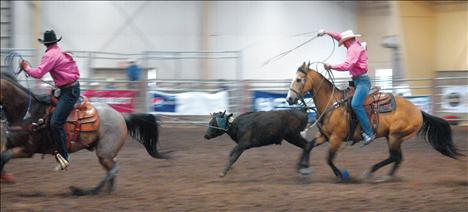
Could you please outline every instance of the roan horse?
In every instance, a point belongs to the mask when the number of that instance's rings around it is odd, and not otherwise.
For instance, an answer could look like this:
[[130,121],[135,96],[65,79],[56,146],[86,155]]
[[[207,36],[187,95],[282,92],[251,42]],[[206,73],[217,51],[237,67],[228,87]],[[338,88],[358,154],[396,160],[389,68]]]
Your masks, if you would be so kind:
[[[129,134],[135,138],[144,145],[148,153],[155,158],[166,158],[163,154],[159,153],[157,148],[158,136],[158,124],[156,118],[150,114],[132,114],[125,118],[118,112],[106,104],[93,103],[100,120],[99,125],[95,132],[91,134],[88,132],[80,132],[79,142],[72,142],[69,151],[74,152],[84,149],[95,150],[100,163],[107,172],[106,176],[102,180],[96,187],[88,190],[84,190],[74,187],[70,187],[74,195],[81,195],[96,194],[100,192],[105,185],[108,184],[108,192],[113,191],[115,179],[118,167],[114,159],[124,144]],[[52,154],[56,151],[55,142],[50,139],[47,128],[35,131],[31,130],[27,127],[36,122],[45,115],[49,105],[20,84],[13,75],[7,72],[2,72],[0,81],[1,83],[0,104],[7,120],[8,128],[18,128],[15,130],[10,130],[6,145],[7,149],[0,154],[0,172],[6,163],[12,158],[19,158],[32,157],[34,153]],[[27,112],[31,115],[26,116]]]
[[[387,141],[390,155],[388,158],[374,165],[368,170],[364,176],[367,180],[371,179],[373,173],[382,167],[394,162],[389,174],[381,180],[390,180],[399,167],[402,160],[401,143],[416,136],[418,133],[423,135],[426,140],[432,145],[432,147],[444,155],[456,159],[456,157],[462,155],[453,143],[451,129],[447,121],[424,112],[407,100],[401,97],[395,97],[396,107],[394,111],[387,113],[380,113],[378,120],[378,127],[376,130],[376,137],[385,137]],[[342,142],[346,140],[349,129],[349,122],[346,117],[350,117],[349,113],[342,103],[346,101],[345,91],[340,90],[321,74],[309,68],[310,64],[304,62],[302,66],[297,69],[296,76],[291,83],[286,100],[291,104],[295,104],[306,92],[311,92],[317,111],[319,131],[312,141],[316,146],[326,142],[330,144],[327,158],[327,162],[340,182],[350,180],[335,166],[333,161]],[[355,132],[352,132],[353,140],[361,140],[360,131],[358,127]],[[301,157],[309,157],[308,152]]]

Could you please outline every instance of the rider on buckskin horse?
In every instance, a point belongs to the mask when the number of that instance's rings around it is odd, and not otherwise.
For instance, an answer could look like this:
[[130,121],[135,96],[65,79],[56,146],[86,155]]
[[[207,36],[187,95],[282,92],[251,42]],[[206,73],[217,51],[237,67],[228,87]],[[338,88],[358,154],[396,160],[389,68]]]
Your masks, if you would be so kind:
[[325,70],[349,71],[351,75],[356,89],[351,104],[354,111],[360,123],[360,125],[363,131],[362,136],[364,141],[364,145],[367,145],[375,139],[375,135],[371,126],[363,104],[371,87],[371,83],[368,74],[367,76],[368,66],[368,57],[366,44],[359,41],[355,38],[362,36],[358,34],[355,34],[350,30],[345,31],[340,34],[335,32],[327,32],[321,29],[317,35],[318,37],[322,36],[326,34],[339,42],[339,46],[344,45],[347,49],[347,53],[345,62],[337,65],[324,64]]
[[60,93],[56,107],[51,116],[50,121],[50,128],[52,136],[58,147],[58,153],[55,157],[59,163],[59,168],[63,170],[68,167],[70,159],[67,149],[66,142],[66,135],[64,129],[64,125],[68,116],[72,111],[80,95],[80,85],[78,81],[80,76],[78,68],[72,56],[62,50],[57,43],[61,40],[61,36],[58,40],[55,33],[52,29],[44,32],[43,39],[38,39],[38,41],[46,46],[46,50],[41,60],[40,65],[36,68],[31,68],[27,62],[23,60],[20,64],[21,68],[27,72],[32,77],[40,79],[49,71],[57,88],[60,89]]

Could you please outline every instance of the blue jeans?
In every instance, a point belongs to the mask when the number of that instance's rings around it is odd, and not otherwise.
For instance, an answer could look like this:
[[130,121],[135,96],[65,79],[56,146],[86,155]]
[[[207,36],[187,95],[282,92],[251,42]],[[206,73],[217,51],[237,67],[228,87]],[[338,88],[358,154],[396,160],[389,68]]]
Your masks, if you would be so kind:
[[74,108],[75,104],[79,98],[80,94],[80,86],[78,82],[74,86],[61,89],[61,93],[56,107],[51,116],[50,124],[50,128],[52,133],[52,136],[56,143],[58,148],[57,149],[60,154],[66,159],[69,159],[66,143],[66,135],[64,129],[64,125],[66,122],[66,120]]
[[355,93],[352,99],[352,103],[351,104],[354,111],[360,123],[361,129],[362,127],[363,132],[370,136],[373,135],[373,131],[371,126],[370,125],[368,117],[364,107],[363,104],[368,95],[369,89],[370,91],[371,84],[370,80],[368,76],[358,76],[360,77],[353,78],[353,80],[355,87]]

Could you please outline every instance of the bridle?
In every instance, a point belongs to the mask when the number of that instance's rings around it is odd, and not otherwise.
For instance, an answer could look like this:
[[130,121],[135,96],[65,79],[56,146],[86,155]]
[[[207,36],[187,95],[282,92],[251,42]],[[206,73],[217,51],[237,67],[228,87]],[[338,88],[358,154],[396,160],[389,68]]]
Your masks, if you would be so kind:
[[[302,91],[306,83],[306,79],[313,80],[308,76],[307,72],[311,70],[310,69],[306,70],[303,69],[303,67],[301,67],[296,71],[302,73],[306,76],[303,79],[303,80],[300,90]],[[305,108],[309,108],[305,102],[304,97],[301,92],[295,90],[291,87],[290,86],[289,90],[296,94]],[[312,97],[314,94],[319,92],[323,82],[324,82],[325,78],[322,78],[322,79],[316,92],[312,86],[312,91],[309,91]],[[310,64],[309,62],[309,64],[308,67]]]
[[[324,111],[322,111],[320,115],[316,120],[309,128],[313,127],[313,126],[317,125],[320,131],[322,127],[317,123],[320,123],[320,121],[325,115],[327,113],[337,108],[341,105],[343,105],[341,103],[347,100],[346,98],[342,100],[340,100],[332,104],[331,103],[334,96],[335,89],[332,86],[332,92],[329,99],[327,103]],[[312,70],[309,69],[304,71],[303,67],[302,67],[297,70],[297,71],[302,73],[306,76],[303,81],[302,83],[301,90],[303,90],[305,83],[306,85],[306,79],[311,80],[313,79],[309,77],[307,73]],[[302,94],[291,87],[290,86],[289,90],[295,93],[304,105],[305,108],[309,108],[305,102]],[[324,81],[325,81],[325,77],[323,76],[316,92],[313,86],[310,92],[312,96],[320,91],[321,88]],[[316,63],[322,63],[320,62],[313,62]]]
[[[303,105],[302,104],[302,108],[307,109],[311,109],[315,110],[315,108],[313,107],[309,107],[305,101],[305,99],[301,92],[297,91],[290,86],[289,90],[296,94],[296,95]],[[308,77],[307,73],[306,71],[302,69],[302,67],[297,70],[297,71],[302,73],[306,76],[303,80],[300,90],[303,90],[303,88],[306,82],[306,80]],[[311,93],[311,96],[313,96],[313,92],[309,92]]]

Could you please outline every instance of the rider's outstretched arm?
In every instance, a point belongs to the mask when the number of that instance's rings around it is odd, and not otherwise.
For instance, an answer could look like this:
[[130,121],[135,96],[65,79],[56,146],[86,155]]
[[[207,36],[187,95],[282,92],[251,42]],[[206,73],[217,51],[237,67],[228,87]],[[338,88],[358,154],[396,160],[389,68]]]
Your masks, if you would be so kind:
[[54,67],[55,63],[55,62],[54,58],[50,55],[46,53],[42,58],[41,61],[40,65],[36,68],[33,68],[28,65],[30,64],[24,63],[26,64],[22,65],[25,71],[31,76],[35,78],[41,78]]
[[335,32],[325,32],[326,34],[330,36],[337,41],[340,41],[341,39],[341,35],[339,33]]

